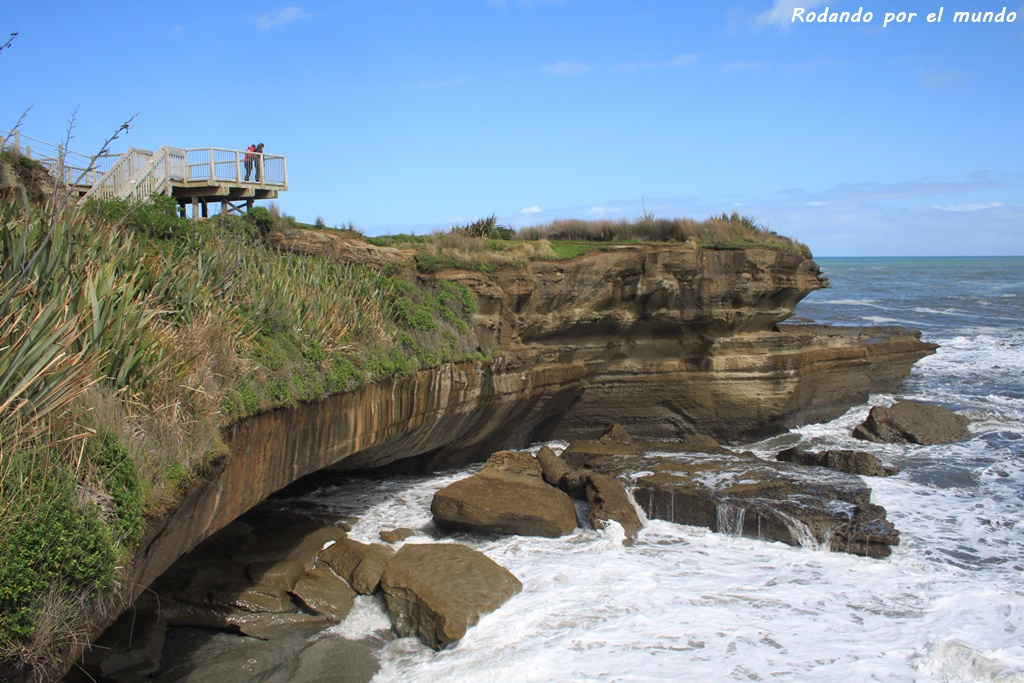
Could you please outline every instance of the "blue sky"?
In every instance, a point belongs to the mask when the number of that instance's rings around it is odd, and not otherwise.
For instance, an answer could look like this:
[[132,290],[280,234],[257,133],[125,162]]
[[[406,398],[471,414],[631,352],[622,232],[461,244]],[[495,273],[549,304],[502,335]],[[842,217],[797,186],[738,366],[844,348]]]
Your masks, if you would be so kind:
[[[647,210],[666,218],[738,211],[808,244],[818,256],[1024,254],[1024,59],[1024,3],[981,0],[823,1],[817,0],[370,0],[331,2],[11,2],[0,16],[0,36],[20,32],[1,56],[0,129],[8,129],[31,104],[20,130],[41,140],[61,140],[77,106],[71,150],[92,153],[121,122],[137,112],[132,129],[113,147],[244,147],[259,140],[288,159],[290,189],[277,201],[283,211],[309,223],[321,216],[329,226],[352,223],[369,234],[430,231],[493,214],[516,228],[563,217],[632,218]],[[809,12],[873,11],[867,24],[792,24],[794,6]],[[1002,10],[1018,13],[1014,23],[953,24],[954,10]],[[919,12],[911,22],[881,27],[889,11]],[[945,6],[943,22],[928,23],[925,16]]]

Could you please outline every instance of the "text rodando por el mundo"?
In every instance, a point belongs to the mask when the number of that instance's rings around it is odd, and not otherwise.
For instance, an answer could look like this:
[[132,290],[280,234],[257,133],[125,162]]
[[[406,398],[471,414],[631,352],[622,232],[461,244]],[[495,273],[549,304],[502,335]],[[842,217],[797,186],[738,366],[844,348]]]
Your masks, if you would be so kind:
[[946,11],[946,7],[939,7],[936,11],[930,12],[898,11],[874,12],[861,7],[855,12],[848,11],[838,12],[827,6],[820,11],[810,10],[800,7],[794,8],[791,23],[833,24],[838,23],[865,24],[874,22],[880,18],[883,29],[895,25],[918,23],[941,23],[949,21],[959,24],[1012,23],[1017,20],[1017,12],[1008,10],[1005,6],[998,11],[968,11],[954,10]]

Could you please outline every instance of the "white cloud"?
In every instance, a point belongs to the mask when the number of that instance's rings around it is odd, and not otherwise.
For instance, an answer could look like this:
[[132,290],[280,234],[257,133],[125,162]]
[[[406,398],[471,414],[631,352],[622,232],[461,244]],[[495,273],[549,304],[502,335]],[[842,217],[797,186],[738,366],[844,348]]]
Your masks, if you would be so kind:
[[535,205],[521,209],[520,214],[532,214],[539,213],[543,210],[539,206]]
[[984,203],[974,203],[955,205],[941,206],[937,205],[932,208],[942,211],[961,212],[967,212],[980,211],[1003,207],[1005,204],[1001,202],[988,202]]
[[542,66],[541,72],[551,75],[577,75],[589,72],[592,68],[582,62],[565,62],[564,61]]
[[302,8],[292,5],[280,10],[265,13],[256,17],[256,24],[259,29],[265,31],[270,30],[289,23],[310,18],[310,15],[305,12]]
[[794,9],[800,7],[809,10],[815,7],[826,4],[827,0],[775,0],[773,6],[768,10],[758,15],[757,20],[758,26],[765,27],[772,25],[777,25],[783,28],[787,28],[791,25]]

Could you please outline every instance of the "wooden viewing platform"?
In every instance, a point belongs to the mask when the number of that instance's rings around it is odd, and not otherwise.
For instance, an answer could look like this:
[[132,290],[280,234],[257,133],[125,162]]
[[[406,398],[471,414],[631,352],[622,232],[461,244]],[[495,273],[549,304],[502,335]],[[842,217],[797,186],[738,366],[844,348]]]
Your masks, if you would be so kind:
[[[155,193],[171,196],[177,200],[182,216],[187,216],[187,207],[192,206],[192,218],[208,218],[209,204],[219,202],[222,213],[247,211],[256,200],[277,198],[281,191],[287,190],[287,169],[285,156],[213,147],[188,149],[165,146],[154,152],[130,147],[125,153],[90,157],[21,135],[16,131],[5,137],[1,130],[0,137],[5,148],[39,161],[80,195],[79,204],[91,198],[102,199],[145,200]],[[251,172],[246,180],[246,154],[253,155]]]

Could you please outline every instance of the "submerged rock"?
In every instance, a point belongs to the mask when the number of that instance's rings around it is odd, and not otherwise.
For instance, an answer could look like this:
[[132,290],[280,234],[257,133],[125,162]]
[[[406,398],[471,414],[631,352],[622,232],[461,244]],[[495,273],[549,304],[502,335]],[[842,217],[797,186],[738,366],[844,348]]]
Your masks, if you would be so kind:
[[571,499],[566,493],[545,483],[540,465],[533,456],[508,451],[493,454],[479,473],[451,484],[435,493],[430,507],[435,521],[443,529],[555,537],[570,534],[576,527],[576,511]]
[[866,476],[892,476],[899,473],[899,468],[883,463],[874,455],[862,451],[844,450],[828,450],[820,452],[809,451],[798,447],[794,447],[779,452],[776,457],[778,461],[791,463],[797,465],[826,467],[850,474]]
[[388,565],[382,578],[382,587],[395,630],[402,637],[416,636],[425,644],[437,650],[462,638],[470,627],[476,624],[482,616],[493,611],[522,589],[522,584],[515,576],[482,553],[460,544],[437,543],[405,545]]
[[880,443],[891,443],[906,442],[924,445],[932,445],[965,441],[971,438],[968,418],[942,406],[927,404],[911,400],[897,402],[890,407],[878,406],[873,407],[865,421],[854,429],[853,436],[860,439]]

